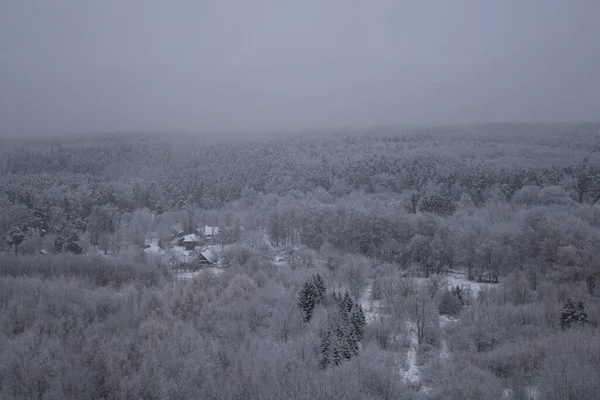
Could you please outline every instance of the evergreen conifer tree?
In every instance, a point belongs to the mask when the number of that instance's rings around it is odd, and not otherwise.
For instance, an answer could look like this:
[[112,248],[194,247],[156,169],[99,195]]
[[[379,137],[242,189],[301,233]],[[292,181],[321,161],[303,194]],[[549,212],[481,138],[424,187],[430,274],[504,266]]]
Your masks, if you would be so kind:
[[329,329],[322,338],[321,341],[320,351],[321,351],[319,363],[319,367],[324,370],[330,363],[332,347],[332,337],[331,332]]
[[358,353],[358,343],[355,334],[353,326],[350,324],[346,325],[342,331],[343,334],[340,341],[341,345],[342,355],[345,359],[350,359]]
[[18,246],[23,242],[25,238],[25,234],[19,227],[15,226],[15,227],[11,228],[7,234],[6,242],[9,246],[13,246],[15,254],[17,254]]
[[354,331],[355,336],[357,341],[361,341],[363,337],[364,333],[364,327],[366,322],[363,311],[360,305],[358,307],[354,307],[350,316],[350,322]]
[[451,289],[451,293],[457,297],[460,301],[462,305],[465,305],[464,298],[463,300],[463,295],[461,287],[458,285],[457,285]]
[[326,286],[324,281],[320,274],[315,274],[317,275],[313,275],[312,280],[315,287],[316,300],[316,304],[320,304],[323,302],[326,291]]
[[562,329],[567,329],[578,323],[585,323],[587,320],[587,314],[584,309],[584,305],[582,301],[578,301],[576,305],[570,297],[566,302],[561,312],[560,325]]
[[316,297],[314,285],[308,281],[304,283],[299,295],[298,306],[304,313],[304,321],[309,322],[312,316],[316,303]]
[[342,355],[340,345],[340,341],[338,337],[335,337],[331,344],[332,344],[331,355],[331,362],[336,366],[340,364],[342,360]]

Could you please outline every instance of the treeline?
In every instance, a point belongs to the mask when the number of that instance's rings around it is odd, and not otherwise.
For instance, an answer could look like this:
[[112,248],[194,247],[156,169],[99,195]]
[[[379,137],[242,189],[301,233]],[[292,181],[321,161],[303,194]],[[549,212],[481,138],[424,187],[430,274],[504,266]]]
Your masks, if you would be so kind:
[[[240,197],[244,188],[266,193],[286,194],[295,191],[308,192],[320,187],[337,197],[357,189],[370,193],[416,191],[422,195],[437,196],[444,201],[456,202],[464,192],[478,205],[483,203],[494,189],[510,200],[516,191],[527,186],[561,186],[579,203],[596,203],[600,198],[600,164],[595,152],[569,151],[568,131],[565,127],[563,147],[535,146],[529,144],[507,143],[499,138],[486,139],[484,129],[480,139],[455,133],[449,138],[442,132],[429,135],[366,136],[360,137],[328,136],[318,139],[283,139],[259,141],[203,144],[202,140],[184,136],[162,137],[157,136],[107,137],[81,143],[75,140],[57,145],[32,145],[3,154],[0,169],[3,193],[10,204],[23,204],[29,208],[38,207],[44,202],[56,207],[63,202],[62,192],[68,192],[68,198],[83,219],[89,214],[93,205],[111,204],[126,212],[145,207],[154,211],[178,208],[190,205],[206,208],[218,207]],[[465,157],[460,156],[465,146],[472,151]],[[592,134],[585,134],[590,141],[596,140]],[[543,132],[536,136],[543,142]],[[559,152],[565,152],[562,158],[556,157]]]

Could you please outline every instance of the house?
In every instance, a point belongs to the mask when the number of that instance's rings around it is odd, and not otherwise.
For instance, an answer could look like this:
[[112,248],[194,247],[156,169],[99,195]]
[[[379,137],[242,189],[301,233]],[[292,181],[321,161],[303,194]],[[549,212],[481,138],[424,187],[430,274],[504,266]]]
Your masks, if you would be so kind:
[[200,266],[206,266],[215,264],[218,260],[218,258],[216,254],[211,251],[207,249],[204,249],[198,256],[196,260],[197,264]]
[[197,246],[201,245],[201,241],[199,236],[195,234],[190,234],[186,235],[183,235],[177,242],[178,245],[183,247],[187,250],[194,250]]
[[217,236],[219,232],[219,227],[215,226],[210,226],[206,225],[204,228],[204,234],[205,238],[209,239],[213,238]]
[[184,236],[185,232],[182,224],[175,224],[172,229],[172,233],[174,238],[180,238]]
[[148,250],[151,252],[158,252],[162,249],[163,245],[161,240],[158,238],[145,238],[144,240],[144,244],[143,248],[144,250]]

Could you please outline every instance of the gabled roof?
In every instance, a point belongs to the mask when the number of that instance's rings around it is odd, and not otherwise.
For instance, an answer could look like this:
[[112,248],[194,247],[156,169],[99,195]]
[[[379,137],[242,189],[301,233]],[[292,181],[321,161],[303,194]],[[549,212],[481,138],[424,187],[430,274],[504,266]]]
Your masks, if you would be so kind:
[[218,258],[216,254],[211,251],[207,249],[206,249],[202,251],[201,254],[205,259],[211,263],[216,263],[218,260]]
[[188,242],[197,242],[199,239],[198,235],[192,233],[192,234],[183,235],[182,240],[183,243]]

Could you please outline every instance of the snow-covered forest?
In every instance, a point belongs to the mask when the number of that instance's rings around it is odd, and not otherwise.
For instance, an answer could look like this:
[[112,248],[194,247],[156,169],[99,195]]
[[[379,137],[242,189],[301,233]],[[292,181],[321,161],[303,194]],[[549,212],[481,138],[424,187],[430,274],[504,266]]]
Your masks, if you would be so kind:
[[312,133],[245,138],[175,134],[118,134],[0,138],[0,399],[312,399],[598,399],[600,383],[600,124],[500,124],[475,126]]

